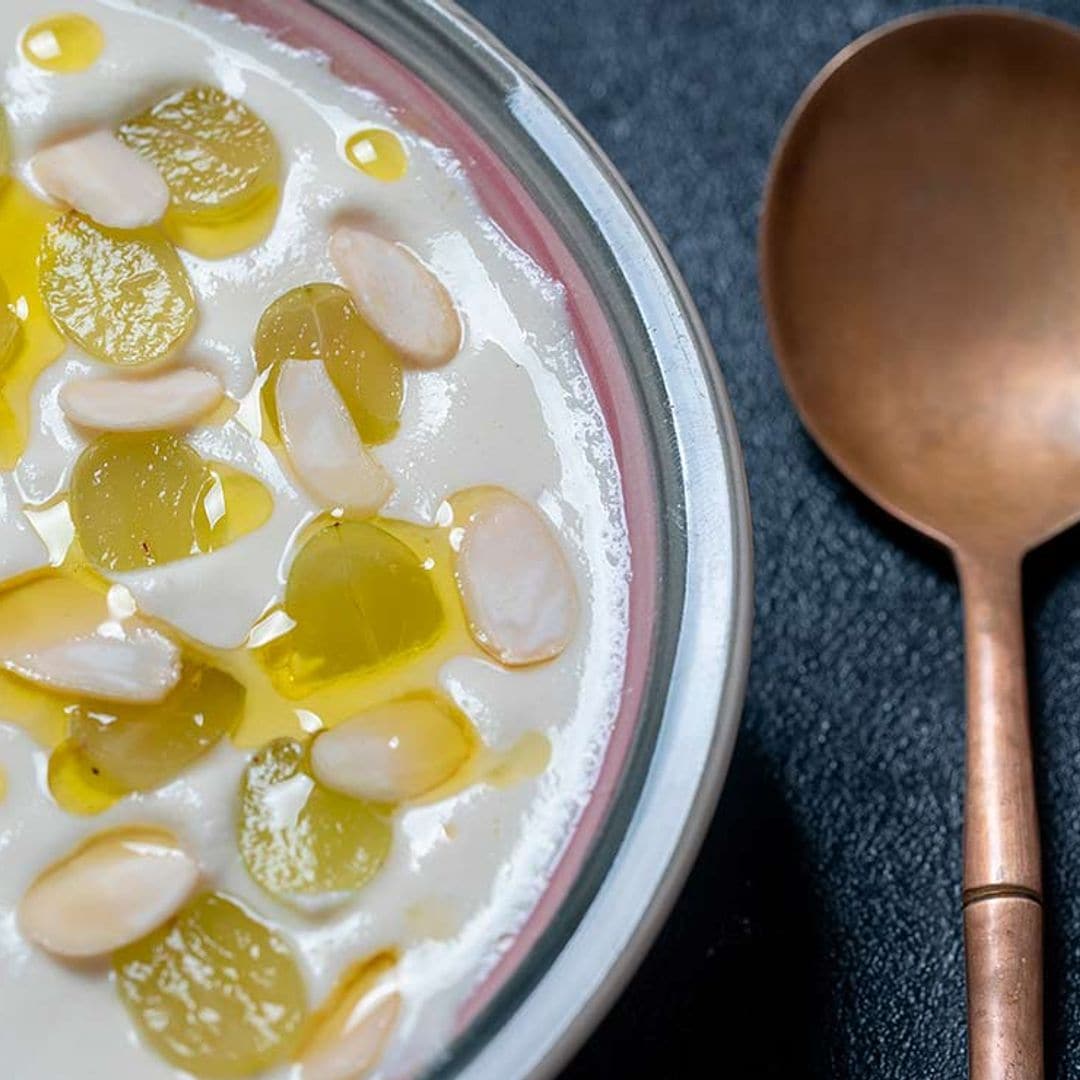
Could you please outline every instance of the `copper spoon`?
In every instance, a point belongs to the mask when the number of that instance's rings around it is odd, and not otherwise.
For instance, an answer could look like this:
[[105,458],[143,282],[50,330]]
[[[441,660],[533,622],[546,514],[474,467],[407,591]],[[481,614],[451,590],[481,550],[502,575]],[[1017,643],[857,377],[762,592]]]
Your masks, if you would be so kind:
[[1042,1079],[1042,920],[1039,842],[1027,711],[1020,569],[1025,553],[1080,519],[1080,32],[1032,15],[984,8],[927,14],[892,24],[844,49],[818,76],[795,108],[776,151],[767,186],[761,236],[761,277],[772,340],[787,387],[809,431],[839,468],[864,492],[902,520],[946,545],[955,559],[964,598],[968,704],[963,906],[966,945],[971,1076],[977,1080]]

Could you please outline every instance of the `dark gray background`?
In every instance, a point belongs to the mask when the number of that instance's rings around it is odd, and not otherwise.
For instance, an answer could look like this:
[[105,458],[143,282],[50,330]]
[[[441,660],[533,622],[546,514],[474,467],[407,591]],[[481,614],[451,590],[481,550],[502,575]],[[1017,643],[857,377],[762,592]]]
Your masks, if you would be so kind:
[[[628,991],[565,1075],[569,1078],[842,1077],[925,1080],[964,1076],[963,956],[959,917],[963,689],[958,592],[948,563],[938,552],[883,517],[842,481],[807,440],[784,396],[763,327],[756,280],[755,243],[762,180],[781,123],[807,81],[838,48],[873,26],[923,5],[877,0],[777,2],[773,0],[464,0],[467,6],[560,94],[621,169],[666,239],[704,315],[731,393],[745,451],[755,522],[757,574],[753,661],[744,724],[718,815],[674,916]],[[1029,561],[1027,576],[1032,678],[1049,917],[1047,1034],[1050,1078],[1080,1077],[1080,610],[1080,546],[1071,534]],[[1080,1],[1026,5],[1080,23]]]

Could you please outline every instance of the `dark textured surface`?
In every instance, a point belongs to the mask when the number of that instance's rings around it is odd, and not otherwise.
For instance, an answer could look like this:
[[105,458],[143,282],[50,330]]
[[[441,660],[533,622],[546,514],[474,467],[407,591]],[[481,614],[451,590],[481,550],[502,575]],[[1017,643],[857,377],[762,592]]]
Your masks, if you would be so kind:
[[[613,158],[655,221],[687,279],[707,322],[729,387],[745,448],[755,521],[757,622],[748,703],[729,782],[703,854],[671,921],[627,993],[572,1066],[566,1077],[840,1077],[927,1080],[964,1076],[963,952],[958,918],[963,706],[959,601],[949,564],[936,551],[878,514],[833,472],[803,434],[777,379],[762,320],[755,274],[756,221],[767,158],[786,114],[813,73],[852,37],[917,5],[873,0],[822,3],[747,0],[465,0],[470,9],[553,86]],[[1049,908],[1047,1028],[1050,1078],[1080,1077],[1080,671],[1080,546],[1071,535],[1035,557],[1028,567],[1031,665]],[[1080,23],[1080,2],[1028,5]]]

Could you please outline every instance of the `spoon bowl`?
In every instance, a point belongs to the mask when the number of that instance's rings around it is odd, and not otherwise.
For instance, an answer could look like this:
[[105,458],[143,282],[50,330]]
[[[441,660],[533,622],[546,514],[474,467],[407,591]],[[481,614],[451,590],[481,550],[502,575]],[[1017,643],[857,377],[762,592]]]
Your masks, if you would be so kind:
[[810,88],[789,123],[772,170],[762,237],[762,276],[775,350],[793,399],[816,440],[853,481],[898,516],[955,548],[993,544],[1020,554],[1080,517],[1080,34],[1049,20],[1003,11],[966,11],[916,17],[865,38],[838,56]]
[[788,120],[769,173],[761,230],[762,289],[775,353],[790,394],[808,429],[836,465],[864,492],[899,518],[950,547],[958,567],[965,601],[968,699],[968,737],[964,888],[971,1068],[975,1080],[1032,1080],[1043,1076],[1041,1017],[1041,879],[1024,673],[1020,564],[1026,552],[1080,518],[1080,33],[1052,20],[998,9],[969,9],[916,16],[875,31],[841,52],[812,83]]

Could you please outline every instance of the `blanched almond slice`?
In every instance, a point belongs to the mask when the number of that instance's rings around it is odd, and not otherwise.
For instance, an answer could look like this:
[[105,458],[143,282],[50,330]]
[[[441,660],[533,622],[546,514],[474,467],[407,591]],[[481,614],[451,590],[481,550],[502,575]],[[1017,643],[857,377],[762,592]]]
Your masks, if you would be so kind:
[[37,182],[49,195],[83,213],[102,226],[134,230],[160,221],[169,203],[169,191],[154,165],[118,140],[108,130],[97,130],[41,150],[31,161],[31,170]]
[[537,510],[506,491],[494,489],[467,520],[456,560],[456,579],[473,636],[484,649],[506,665],[525,665],[558,656],[572,636],[577,620],[577,596],[573,576],[561,548],[546,521]]
[[449,707],[433,697],[418,696],[398,700],[369,709],[318,735],[311,746],[311,765],[314,776],[327,787],[351,796],[378,802],[395,802],[416,797],[432,789],[452,776],[469,756],[469,746],[465,733],[454,719]]
[[361,1080],[378,1064],[400,1013],[401,997],[395,990],[363,996],[359,1001],[342,1003],[349,1006],[335,1011],[315,1031],[308,1050],[300,1062],[300,1080]]
[[68,691],[112,701],[145,704],[159,702],[177,685],[181,671],[180,652],[176,645],[154,629],[143,626],[117,632],[116,636],[93,633],[1,659],[0,666],[27,680],[54,690]]
[[448,362],[459,351],[462,335],[461,322],[450,296],[438,278],[407,248],[350,226],[339,226],[331,236],[330,255],[361,313],[383,337],[399,350],[404,359],[419,367],[432,368]]
[[316,500],[331,507],[340,507],[361,514],[374,514],[392,493],[392,483],[381,466],[364,446],[344,403],[319,360],[289,360],[282,365],[275,391],[281,435],[293,465],[303,485]]
[[76,424],[99,431],[151,431],[187,427],[218,406],[224,393],[220,380],[212,373],[192,368],[180,368],[141,378],[110,377],[80,379],[63,384],[59,394],[60,405],[66,416]]
[[19,926],[26,937],[48,951],[68,958],[87,958],[107,954],[148,934],[177,912],[194,891],[200,877],[197,865],[168,830],[147,826],[129,826],[107,831],[90,838],[38,877],[25,894],[18,908]]

